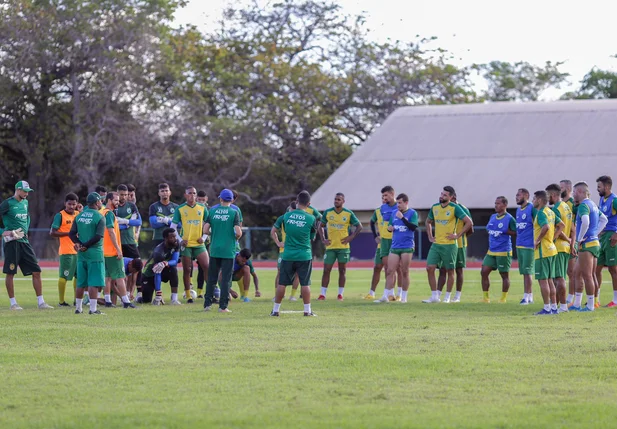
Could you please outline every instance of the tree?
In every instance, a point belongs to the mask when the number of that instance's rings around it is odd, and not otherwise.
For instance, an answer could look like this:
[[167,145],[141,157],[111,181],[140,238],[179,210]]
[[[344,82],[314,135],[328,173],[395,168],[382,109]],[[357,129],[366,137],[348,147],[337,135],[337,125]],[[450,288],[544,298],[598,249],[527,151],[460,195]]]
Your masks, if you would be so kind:
[[564,63],[547,61],[543,67],[524,62],[511,63],[500,61],[493,61],[487,64],[476,64],[472,68],[482,75],[489,87],[482,96],[485,100],[494,101],[537,101],[543,91],[551,87],[559,88],[570,74],[560,72],[559,67]]
[[617,73],[594,68],[587,73],[581,82],[581,86],[577,91],[564,94],[561,98],[564,99],[596,99],[617,98]]

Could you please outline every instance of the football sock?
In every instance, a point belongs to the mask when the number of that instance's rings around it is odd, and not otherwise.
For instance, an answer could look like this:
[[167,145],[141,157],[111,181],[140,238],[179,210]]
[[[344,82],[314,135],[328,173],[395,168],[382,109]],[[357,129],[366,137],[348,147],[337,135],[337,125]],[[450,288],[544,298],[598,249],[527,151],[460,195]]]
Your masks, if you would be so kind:
[[509,292],[502,292],[501,300],[506,301],[508,293]]
[[43,296],[44,295],[39,295],[41,296],[37,296],[38,304],[39,305],[41,305],[45,303]]
[[489,298],[489,292],[487,291],[483,291],[483,298],[486,300],[490,299]]
[[328,287],[323,287],[322,285],[321,290],[321,295],[326,296],[327,288]]
[[342,296],[344,292],[344,287],[339,287],[338,290],[338,294]]
[[63,278],[59,278],[58,282],[59,302],[61,303],[65,302],[65,296],[66,286],[67,280]]

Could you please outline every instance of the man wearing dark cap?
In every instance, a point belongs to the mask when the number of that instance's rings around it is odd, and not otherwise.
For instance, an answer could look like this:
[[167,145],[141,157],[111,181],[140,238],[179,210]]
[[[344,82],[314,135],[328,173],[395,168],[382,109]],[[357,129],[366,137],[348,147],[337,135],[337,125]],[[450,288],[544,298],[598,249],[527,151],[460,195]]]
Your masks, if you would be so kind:
[[14,277],[18,266],[21,270],[24,276],[32,275],[33,286],[37,296],[39,309],[51,309],[54,308],[45,303],[42,293],[41,270],[33,249],[28,240],[27,234],[30,223],[30,217],[28,211],[28,194],[33,191],[25,180],[16,183],[14,196],[7,199],[0,204],[0,215],[4,228],[3,236],[5,257],[3,270],[7,292],[9,296],[11,310],[22,310],[15,299],[14,290]]
[[232,190],[224,189],[219,196],[220,206],[210,209],[204,228],[204,234],[211,234],[210,255],[210,264],[204,302],[205,311],[211,310],[215,286],[221,273],[221,293],[219,303],[219,312],[232,312],[227,308],[229,299],[229,291],[232,279],[234,260],[236,253],[236,241],[241,237],[242,233],[238,211],[230,207],[234,197]]
[[[76,293],[76,314],[81,314],[84,291],[88,287],[89,297],[97,297],[99,288],[105,287],[105,263],[103,247],[103,240],[105,232],[105,216],[98,211],[102,208],[101,196],[94,192],[87,195],[87,208],[75,218],[69,236],[75,244],[75,248],[78,252],[77,265],[77,277],[78,281]],[[97,300],[93,298],[89,300],[90,306],[89,314],[98,315],[104,314],[97,309]]]

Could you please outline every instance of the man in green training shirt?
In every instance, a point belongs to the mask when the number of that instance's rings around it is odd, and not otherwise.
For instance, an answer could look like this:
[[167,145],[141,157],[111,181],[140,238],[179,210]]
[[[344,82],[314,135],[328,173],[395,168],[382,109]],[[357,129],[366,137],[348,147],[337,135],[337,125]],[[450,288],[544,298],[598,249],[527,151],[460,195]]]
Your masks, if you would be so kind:
[[[301,191],[297,199],[297,208],[278,218],[271,231],[271,235],[278,247],[284,249],[280,266],[280,274],[273,308],[271,316],[278,317],[280,313],[280,305],[285,295],[286,287],[293,284],[294,276],[298,276],[301,289],[301,294],[304,304],[304,316],[316,316],[311,310],[310,298],[311,300],[310,290],[312,267],[312,253],[311,242],[315,236],[317,219],[306,211],[310,204],[310,194],[306,191]],[[278,239],[277,232],[284,227],[286,235],[284,243]]]
[[219,303],[219,312],[228,313],[232,311],[227,308],[229,300],[229,291],[231,284],[233,272],[234,259],[236,255],[236,242],[242,235],[239,213],[230,206],[233,200],[233,192],[228,189],[224,189],[219,196],[220,205],[213,207],[209,212],[204,228],[204,233],[211,235],[210,254],[210,262],[204,302],[204,310],[210,312],[214,295],[214,290],[221,273],[221,293]]
[[[105,264],[103,248],[103,240],[105,232],[105,216],[99,211],[102,207],[100,195],[94,192],[87,195],[87,208],[75,218],[69,236],[75,244],[75,248],[78,252],[77,263],[77,277],[78,281],[76,295],[76,307],[75,314],[81,314],[83,301],[84,289],[88,287],[89,297],[97,297],[99,288],[105,287]],[[90,308],[89,314],[103,315],[97,308],[97,300],[93,298],[89,300]]]
[[33,191],[25,180],[16,183],[14,196],[7,199],[0,204],[0,215],[5,230],[2,235],[5,243],[4,251],[5,257],[3,270],[7,292],[9,297],[11,310],[23,310],[18,304],[14,295],[14,277],[18,266],[24,276],[32,275],[32,283],[37,296],[39,309],[51,309],[54,308],[45,303],[42,293],[41,270],[33,249],[28,240],[27,235],[30,224],[30,217],[28,211],[28,194]]

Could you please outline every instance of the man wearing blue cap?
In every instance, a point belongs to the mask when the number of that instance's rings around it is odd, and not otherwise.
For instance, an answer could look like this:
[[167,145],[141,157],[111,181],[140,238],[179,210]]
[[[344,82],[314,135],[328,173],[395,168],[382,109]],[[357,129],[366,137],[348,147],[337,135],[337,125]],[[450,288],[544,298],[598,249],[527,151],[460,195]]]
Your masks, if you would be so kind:
[[234,197],[232,190],[224,189],[219,196],[220,206],[210,209],[204,228],[204,234],[211,234],[210,255],[210,262],[204,304],[205,311],[211,310],[215,286],[221,273],[221,293],[219,303],[219,312],[231,312],[228,308],[229,294],[232,278],[234,261],[236,254],[236,242],[242,235],[239,212],[230,207]]
[[97,309],[97,301],[98,289],[105,287],[105,263],[103,247],[103,240],[105,232],[105,216],[99,211],[102,207],[100,194],[94,192],[87,195],[87,208],[74,219],[69,236],[75,245],[75,249],[78,250],[77,269],[77,277],[78,281],[76,293],[76,313],[81,315],[84,291],[87,287],[90,298],[90,309],[89,314],[98,315],[104,314]]
[[27,234],[30,223],[30,217],[28,211],[28,194],[33,191],[25,180],[16,183],[14,196],[7,199],[0,204],[0,215],[5,229],[2,235],[5,247],[4,248],[5,257],[3,270],[7,292],[9,296],[11,310],[23,310],[18,304],[14,295],[14,277],[18,266],[21,270],[24,276],[32,275],[33,286],[37,296],[39,309],[49,309],[54,308],[45,303],[42,293],[41,270],[31,245],[28,240]]

